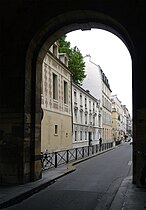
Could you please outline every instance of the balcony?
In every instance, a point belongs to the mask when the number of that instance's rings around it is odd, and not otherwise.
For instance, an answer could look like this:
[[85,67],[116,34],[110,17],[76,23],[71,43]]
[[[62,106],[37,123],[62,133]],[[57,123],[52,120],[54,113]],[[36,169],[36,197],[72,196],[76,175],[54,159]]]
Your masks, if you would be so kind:
[[97,115],[97,111],[95,109],[93,112],[94,117],[95,116]]
[[77,102],[74,102],[74,109],[77,110],[78,110]]
[[80,111],[83,111],[83,105],[80,105]]
[[92,122],[89,122],[89,123],[90,128],[93,124]]
[[88,114],[88,110],[86,106],[85,109],[85,114]]
[[92,114],[92,110],[90,108],[89,110],[89,114],[91,115]]

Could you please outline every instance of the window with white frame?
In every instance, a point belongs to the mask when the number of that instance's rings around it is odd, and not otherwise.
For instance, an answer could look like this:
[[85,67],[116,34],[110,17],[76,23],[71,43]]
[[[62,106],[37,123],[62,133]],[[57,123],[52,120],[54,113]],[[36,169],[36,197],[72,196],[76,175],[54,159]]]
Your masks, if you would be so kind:
[[82,131],[80,131],[80,140],[82,140]]
[[95,126],[95,116],[93,116],[93,126]]
[[81,125],[83,121],[83,113],[84,112],[80,111],[80,121]]
[[77,141],[77,131],[75,131],[74,135],[75,133],[75,141]]
[[80,105],[82,105],[82,94],[80,92]]
[[93,132],[93,140],[95,140],[95,132]]
[[87,114],[85,114],[85,123],[87,126]]
[[75,122],[77,122],[77,110],[74,110]]
[[87,140],[87,131],[85,131],[85,140]]
[[74,102],[77,102],[77,94],[75,90],[74,91]]
[[87,98],[85,96],[85,108],[87,108]]
[[89,101],[89,110],[91,110],[91,101]]

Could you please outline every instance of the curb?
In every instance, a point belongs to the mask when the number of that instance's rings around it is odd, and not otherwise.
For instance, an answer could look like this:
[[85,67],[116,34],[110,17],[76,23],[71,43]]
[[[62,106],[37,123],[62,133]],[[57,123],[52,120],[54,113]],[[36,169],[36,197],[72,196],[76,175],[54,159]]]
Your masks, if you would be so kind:
[[116,193],[116,194],[110,207],[110,210],[121,209],[123,209],[124,202],[126,197],[127,189],[128,191],[129,184],[131,184],[132,176],[129,176],[127,177],[122,181],[120,186]]

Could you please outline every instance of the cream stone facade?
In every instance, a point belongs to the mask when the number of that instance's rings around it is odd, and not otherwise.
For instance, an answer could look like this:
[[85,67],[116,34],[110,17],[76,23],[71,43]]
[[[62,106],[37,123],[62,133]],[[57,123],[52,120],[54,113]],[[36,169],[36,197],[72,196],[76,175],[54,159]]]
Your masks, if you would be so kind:
[[103,141],[104,143],[108,142],[112,142],[113,141],[112,136],[112,120],[111,103],[111,92],[113,91],[111,91],[109,83],[107,78],[102,70],[103,69],[100,69],[102,77],[102,131]]
[[100,101],[91,95],[89,90],[85,90],[81,87],[73,83],[72,86],[72,94],[73,114],[73,146],[74,148],[92,145],[98,144],[99,143],[99,139],[101,135],[101,112]]
[[112,133],[115,143],[117,142],[121,142],[124,141],[126,132],[126,119],[123,107],[120,100],[119,100],[117,95],[112,95],[112,124]]
[[72,119],[71,96],[71,74],[68,68],[67,69],[68,60],[65,54],[59,54],[58,51],[57,41],[50,49],[46,55],[43,62],[42,71],[42,104],[41,104],[43,112],[43,117],[41,125],[41,151],[43,152],[47,151],[52,152],[60,150],[64,150],[72,148]]

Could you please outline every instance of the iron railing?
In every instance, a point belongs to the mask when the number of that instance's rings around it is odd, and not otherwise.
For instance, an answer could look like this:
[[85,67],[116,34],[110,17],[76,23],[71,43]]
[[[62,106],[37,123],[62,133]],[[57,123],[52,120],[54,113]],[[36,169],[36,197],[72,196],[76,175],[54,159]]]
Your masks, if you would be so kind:
[[99,145],[99,144],[88,146],[76,148],[71,149],[67,150],[59,151],[50,153],[48,152],[41,153],[41,155],[42,169],[45,170],[53,167],[57,168],[59,165],[66,164],[70,162],[84,158],[90,156],[99,152],[102,151],[106,150],[113,147],[113,142],[108,142],[110,143],[103,143],[101,149]]

